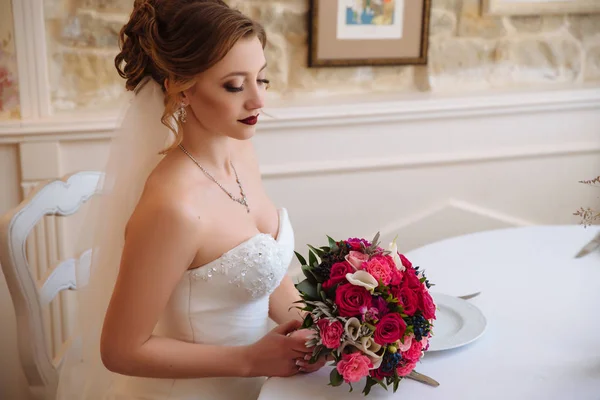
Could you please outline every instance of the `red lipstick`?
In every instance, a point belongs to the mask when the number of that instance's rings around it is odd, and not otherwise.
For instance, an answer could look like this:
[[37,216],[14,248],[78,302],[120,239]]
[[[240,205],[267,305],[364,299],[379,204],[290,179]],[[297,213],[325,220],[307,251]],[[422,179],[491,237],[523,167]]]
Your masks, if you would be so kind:
[[258,119],[258,115],[254,116],[252,116],[242,120],[237,120],[240,122],[247,125],[254,125],[257,123]]

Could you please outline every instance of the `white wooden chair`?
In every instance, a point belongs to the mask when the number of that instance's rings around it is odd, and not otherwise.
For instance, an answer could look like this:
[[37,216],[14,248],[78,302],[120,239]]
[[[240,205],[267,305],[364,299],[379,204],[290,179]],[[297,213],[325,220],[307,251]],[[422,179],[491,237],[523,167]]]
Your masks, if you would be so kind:
[[[102,173],[94,171],[86,171],[69,175],[61,179],[42,182],[16,207],[0,217],[0,261],[16,313],[19,357],[29,386],[35,399],[50,400],[55,398],[60,367],[69,346],[69,340],[64,338],[64,332],[56,334],[53,327],[49,329],[47,322],[48,310],[52,311],[52,307],[60,313],[61,309],[54,304],[53,299],[60,300],[59,293],[65,290],[75,290],[78,286],[77,277],[80,285],[88,280],[91,257],[91,249],[86,250],[80,257],[59,260],[61,251],[57,251],[56,235],[50,234],[43,237],[43,232],[53,231],[47,227],[55,222],[46,222],[46,227],[40,236],[37,229],[46,220],[57,221],[50,216],[67,216],[76,213],[84,203],[96,193]],[[34,264],[40,264],[40,259],[44,257],[44,271],[31,263],[29,258],[34,259]],[[32,249],[27,242],[31,235],[36,244]]]

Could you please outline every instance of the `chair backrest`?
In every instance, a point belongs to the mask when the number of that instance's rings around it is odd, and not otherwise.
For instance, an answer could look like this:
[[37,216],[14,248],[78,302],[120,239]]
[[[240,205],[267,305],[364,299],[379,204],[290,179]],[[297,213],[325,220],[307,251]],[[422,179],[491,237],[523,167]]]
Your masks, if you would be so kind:
[[[60,260],[55,256],[50,257],[51,261],[46,257],[44,262],[49,264],[42,273],[36,273],[30,265],[30,257],[38,262],[41,256],[34,251],[28,250],[27,241],[36,226],[50,216],[66,216],[74,214],[97,192],[102,173],[94,171],[85,171],[69,175],[61,179],[42,182],[16,207],[0,217],[0,261],[16,313],[19,357],[31,391],[35,398],[47,400],[55,398],[60,366],[69,346],[69,340],[59,340],[60,346],[56,345],[58,338],[54,337],[49,340],[48,336],[62,336],[49,331],[44,320],[51,302],[64,290],[73,290],[77,288],[77,277],[81,271],[88,276],[91,257],[91,249],[86,250],[80,257]],[[48,246],[52,247],[48,240],[42,239],[37,248]]]

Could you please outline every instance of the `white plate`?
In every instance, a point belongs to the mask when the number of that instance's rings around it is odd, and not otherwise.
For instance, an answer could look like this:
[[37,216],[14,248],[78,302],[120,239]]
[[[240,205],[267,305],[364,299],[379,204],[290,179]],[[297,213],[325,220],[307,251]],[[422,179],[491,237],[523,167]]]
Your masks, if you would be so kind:
[[460,299],[460,298],[439,293],[431,293],[437,307],[436,316],[433,329],[433,335],[430,339],[428,352],[438,351],[451,349],[466,345],[476,340],[484,333],[487,322],[485,317],[479,309],[467,300]]

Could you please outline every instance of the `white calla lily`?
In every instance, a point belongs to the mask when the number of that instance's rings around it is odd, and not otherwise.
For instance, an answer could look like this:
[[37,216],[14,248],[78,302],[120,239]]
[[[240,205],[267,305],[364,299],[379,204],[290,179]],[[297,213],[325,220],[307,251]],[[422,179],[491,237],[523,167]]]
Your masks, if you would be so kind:
[[365,288],[370,291],[374,290],[379,284],[377,280],[369,273],[363,270],[352,273],[347,273],[346,278],[348,282],[356,286],[361,286]]
[[396,245],[397,236],[396,236],[389,246],[389,250],[393,259],[398,270],[403,271],[407,270],[406,269],[403,265],[399,256],[398,252],[397,243]]
[[355,342],[358,340],[360,333],[361,324],[359,320],[357,318],[353,317],[348,319],[345,325],[345,332],[347,336]]
[[372,338],[366,336],[361,338],[360,342],[355,345],[360,350],[372,361],[373,365],[373,369],[378,369],[382,361],[383,356],[375,353],[380,350],[382,346],[374,342]]

